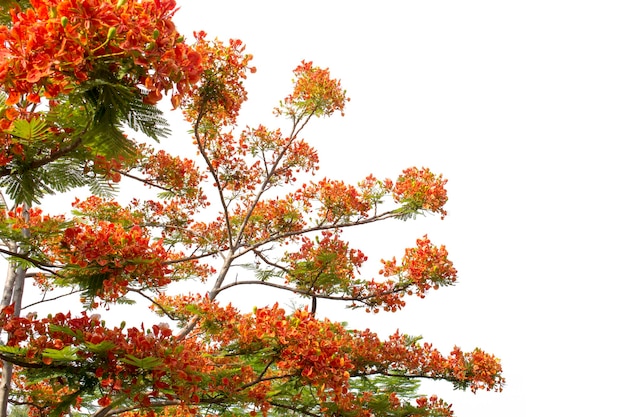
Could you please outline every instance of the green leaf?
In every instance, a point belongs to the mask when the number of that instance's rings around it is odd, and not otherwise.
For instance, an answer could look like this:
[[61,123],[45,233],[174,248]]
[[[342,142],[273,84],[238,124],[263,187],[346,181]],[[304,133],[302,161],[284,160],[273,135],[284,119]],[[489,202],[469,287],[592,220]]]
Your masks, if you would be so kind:
[[140,131],[155,141],[165,137],[171,133],[166,120],[163,116],[162,111],[155,106],[143,102],[143,95],[139,96],[135,95],[129,104],[129,111],[125,116],[125,120],[129,127],[136,131]]
[[60,332],[76,338],[79,338],[76,336],[78,336],[76,332],[69,328],[64,326],[60,326],[55,324],[50,324],[49,326],[49,330],[51,334],[55,332]]
[[107,198],[111,198],[117,193],[118,189],[118,185],[105,178],[100,175],[96,175],[87,179],[87,184],[91,193],[97,196]]
[[80,359],[76,354],[79,348],[72,346],[67,346],[62,349],[58,350],[49,348],[45,349],[42,353],[42,356],[51,358],[51,359],[59,361],[74,361]]
[[87,349],[88,350],[92,352],[100,354],[105,353],[111,350],[116,346],[113,342],[109,341],[104,341],[97,344],[94,344],[89,342],[85,342],[84,344]]
[[159,366],[163,363],[162,359],[152,357],[138,358],[129,354],[120,360],[123,362],[130,365],[135,366],[142,369],[150,370],[155,368]]
[[118,304],[128,305],[132,305],[136,304],[136,301],[132,299],[128,298],[124,296],[121,296],[115,300],[115,303]]
[[4,188],[6,190],[6,194],[17,204],[26,203],[30,205],[33,203],[40,204],[40,200],[46,193],[50,193],[52,191],[49,187],[42,183],[39,175],[35,172],[29,170],[24,172],[16,172],[12,175],[8,175],[0,179],[0,188]]
[[29,349],[13,346],[8,346],[0,344],[0,352],[10,354],[8,355],[17,356],[21,356],[26,354],[28,350]]
[[46,122],[36,118],[30,120],[20,119],[14,120],[11,131],[9,132],[12,136],[26,140],[22,143],[28,143],[32,141],[38,141],[42,140],[49,135],[48,127]]

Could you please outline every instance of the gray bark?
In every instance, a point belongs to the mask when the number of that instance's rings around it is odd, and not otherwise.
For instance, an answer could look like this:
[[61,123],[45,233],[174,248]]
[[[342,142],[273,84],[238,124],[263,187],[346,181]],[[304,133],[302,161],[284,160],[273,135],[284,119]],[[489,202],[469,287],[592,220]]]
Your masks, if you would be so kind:
[[[9,263],[0,309],[12,304],[14,304],[14,317],[18,317],[21,313],[25,279],[26,275],[26,269]],[[11,379],[13,371],[13,364],[3,361],[2,372],[2,377],[0,381],[0,417],[8,417],[8,402],[11,390]],[[23,205],[23,215],[26,221],[29,215],[29,206]],[[26,229],[22,231],[24,237],[28,238],[31,234]],[[16,246],[13,242],[11,250],[15,251]],[[23,248],[19,248],[19,253],[24,253]]]

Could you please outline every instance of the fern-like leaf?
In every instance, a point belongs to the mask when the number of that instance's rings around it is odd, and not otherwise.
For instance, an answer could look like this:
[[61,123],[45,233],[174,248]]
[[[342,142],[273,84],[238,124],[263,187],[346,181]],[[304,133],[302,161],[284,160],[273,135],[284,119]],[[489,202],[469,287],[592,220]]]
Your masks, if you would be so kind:
[[29,143],[32,141],[40,141],[45,139],[49,134],[48,127],[45,121],[35,118],[30,120],[20,119],[14,121],[10,134],[15,138],[23,139],[25,143]]
[[130,108],[124,119],[130,129],[141,132],[150,138],[156,141],[169,135],[171,132],[161,110],[154,105],[147,104],[143,102],[143,95],[135,95],[130,103]]

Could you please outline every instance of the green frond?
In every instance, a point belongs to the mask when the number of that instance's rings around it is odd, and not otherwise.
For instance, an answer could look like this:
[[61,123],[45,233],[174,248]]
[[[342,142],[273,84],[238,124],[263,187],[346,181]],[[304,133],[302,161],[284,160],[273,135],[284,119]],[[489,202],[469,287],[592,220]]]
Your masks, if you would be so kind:
[[88,184],[89,179],[84,174],[81,167],[79,167],[76,161],[64,159],[51,162],[36,169],[25,170],[20,172],[20,166],[15,167],[16,171],[11,175],[6,176],[0,179],[0,185],[5,191],[8,196],[17,204],[24,203],[33,203],[40,204],[40,200],[47,194],[52,194],[56,192],[66,192]]
[[134,142],[125,135],[122,130],[121,123],[109,124],[104,120],[100,120],[83,136],[83,144],[90,149],[93,155],[102,155],[106,157],[130,157],[134,155],[135,151]]
[[104,287],[104,281],[109,278],[109,275],[105,273],[92,273],[85,276],[77,277],[74,281],[79,287],[82,291],[81,296],[85,298],[87,304],[94,299],[97,295]]
[[50,333],[59,332],[63,333],[72,337],[74,337],[80,340],[79,335],[75,331],[68,327],[54,324],[49,324],[49,329]]
[[163,115],[163,112],[154,105],[147,104],[143,102],[143,96],[135,95],[133,99],[130,103],[130,110],[124,119],[128,127],[136,131],[140,131],[148,137],[156,141],[171,134],[167,121]]
[[120,361],[136,367],[142,369],[151,370],[158,367],[162,365],[163,361],[159,358],[151,357],[138,358],[128,353],[125,357],[120,359]]
[[29,351],[27,350],[29,349],[16,346],[9,346],[1,344],[0,345],[0,352],[3,353],[13,356],[21,356],[25,355]]
[[96,344],[88,342],[85,342],[84,344],[87,350],[99,354],[105,354],[116,347],[116,346],[113,342],[106,340]]
[[404,221],[413,220],[426,215],[424,211],[421,207],[416,207],[409,204],[405,204],[399,208],[394,211],[394,217],[400,220]]
[[87,177],[87,185],[90,191],[93,195],[105,198],[111,198],[117,193],[118,189],[118,185],[106,179],[99,175],[95,175]]
[[73,346],[65,346],[64,348],[60,349],[47,348],[43,350],[42,355],[43,357],[47,357],[53,360],[58,361],[74,361],[79,359],[78,355],[77,357],[78,348]]
[[23,143],[29,144],[34,141],[43,141],[51,137],[47,123],[43,120],[34,118],[30,120],[19,119],[14,121],[10,134],[15,138],[23,139]]
[[409,400],[417,396],[420,384],[418,379],[409,378],[378,375],[370,375],[352,378],[350,382],[351,388],[352,389],[358,392],[371,392],[375,394],[380,393],[384,393],[395,392],[400,399]]
[[115,301],[116,304],[131,305],[137,304],[136,303],[136,301],[126,297],[122,296],[118,298]]
[[82,168],[77,163],[77,161],[61,161],[57,160],[45,165],[41,170],[40,180],[53,190],[59,192],[65,192],[86,185],[88,179],[85,175]]
[[255,263],[245,263],[238,265],[242,268],[253,272],[255,276],[255,278],[261,281],[265,282],[273,278],[279,278],[284,276],[283,271],[274,268],[270,269],[264,269]]
[[15,267],[21,268],[25,270],[36,267],[35,263],[23,258],[15,256],[7,256],[5,259],[9,262]]
[[33,203],[40,204],[40,200],[45,195],[52,192],[51,188],[42,182],[38,176],[36,171],[27,171],[23,172],[17,172],[12,175],[8,175],[0,179],[0,187],[4,189],[6,194],[17,204],[26,203],[32,204]]
[[133,153],[134,147],[132,142],[124,134],[122,130],[122,119],[121,114],[127,114],[130,110],[129,101],[134,99],[134,94],[128,87],[108,81],[104,79],[96,78],[85,83],[76,91],[71,99],[82,103],[84,108],[91,118],[91,123],[83,138],[84,145],[90,148],[94,154],[98,155],[112,156],[129,155]]
[[135,148],[123,132],[124,124],[133,130],[141,132],[153,140],[157,140],[170,134],[166,119],[163,116],[162,111],[155,106],[143,102],[144,93],[134,87],[126,86],[116,79],[112,79],[110,74],[103,72],[96,78],[84,84],[78,91],[80,97],[89,109],[93,117],[93,124],[90,130],[90,142],[99,150],[107,155],[115,155],[132,152]]

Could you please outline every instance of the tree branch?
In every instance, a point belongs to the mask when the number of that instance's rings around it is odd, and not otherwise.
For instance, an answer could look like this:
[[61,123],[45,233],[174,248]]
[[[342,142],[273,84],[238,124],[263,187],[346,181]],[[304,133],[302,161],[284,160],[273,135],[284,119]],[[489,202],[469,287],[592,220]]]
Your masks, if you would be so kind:
[[23,307],[23,309],[26,309],[38,304],[59,299],[76,293],[80,291],[77,290],[72,290],[71,292],[54,297],[47,299],[43,299],[39,301],[34,302]]
[[37,369],[44,367],[44,365],[40,363],[37,363],[25,362],[20,359],[9,356],[3,353],[0,353],[0,359],[5,362],[6,362],[22,367],[22,368]]
[[372,294],[360,297],[344,296],[334,296],[326,294],[313,293],[309,290],[303,290],[285,285],[278,284],[271,282],[255,280],[247,280],[245,281],[238,281],[222,286],[217,292],[219,293],[227,289],[240,285],[262,285],[299,294],[310,297],[316,297],[322,299],[341,301],[350,301],[361,302],[365,304],[367,300],[373,298],[405,291],[408,289],[409,285],[396,287],[392,290],[386,291],[380,293]]
[[336,229],[342,229],[372,223],[390,218],[399,217],[398,213],[392,211],[388,211],[374,217],[360,219],[356,221],[330,224],[322,224],[300,230],[284,232],[267,238],[243,248],[237,253],[237,257],[254,250],[258,250],[258,248],[266,244],[281,240],[294,236],[303,235],[320,231]]
[[162,305],[155,300],[143,293],[141,290],[132,288],[128,288],[129,293],[130,292],[135,292],[149,301],[154,305],[159,308],[160,311],[164,314],[170,319],[174,321],[178,321],[180,319],[176,317],[171,315]]
[[219,176],[212,163],[205,149],[206,141],[202,141],[199,129],[200,129],[200,124],[208,110],[206,109],[207,99],[204,98],[198,110],[198,115],[194,124],[194,135],[199,151],[205,162],[215,182],[220,199],[221,204],[224,211],[224,217],[229,238],[229,243],[232,249],[233,240],[232,231],[230,220],[228,213],[228,205],[225,200],[224,195],[224,191],[219,180]]
[[[51,264],[33,259],[24,253],[12,251],[7,249],[0,248],[0,253],[3,253],[9,256],[25,260],[32,263],[34,265],[43,270],[45,270],[44,268],[61,268],[61,266]],[[53,272],[46,270],[48,272],[53,273]]]
[[167,188],[146,179],[130,174],[129,172],[116,169],[113,169],[113,171],[118,173],[128,178],[133,179],[146,185],[154,187],[160,189],[164,191],[175,193],[172,189]]

